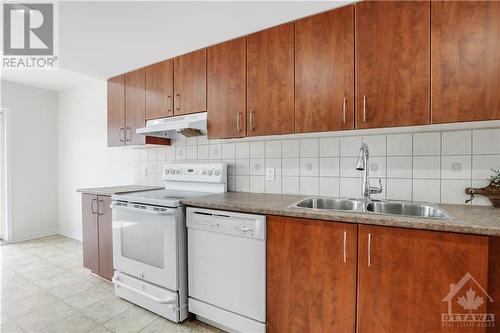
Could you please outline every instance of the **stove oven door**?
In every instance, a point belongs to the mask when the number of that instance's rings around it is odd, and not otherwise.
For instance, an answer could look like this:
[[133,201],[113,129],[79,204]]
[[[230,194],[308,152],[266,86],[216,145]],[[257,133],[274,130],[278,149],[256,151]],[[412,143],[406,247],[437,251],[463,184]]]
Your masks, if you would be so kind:
[[180,225],[184,221],[181,208],[169,208],[115,201],[112,205],[113,210],[113,254],[114,266],[116,270],[174,291],[178,289],[178,248],[179,244],[178,233]]

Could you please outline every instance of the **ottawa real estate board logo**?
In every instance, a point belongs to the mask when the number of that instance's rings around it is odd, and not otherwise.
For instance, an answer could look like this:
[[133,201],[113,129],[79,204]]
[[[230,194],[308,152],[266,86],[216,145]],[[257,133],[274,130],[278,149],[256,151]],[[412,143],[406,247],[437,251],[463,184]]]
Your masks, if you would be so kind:
[[55,13],[56,3],[32,3],[2,2],[3,36],[2,68],[7,69],[19,69],[23,70],[36,69],[51,69],[56,67],[57,61],[55,37],[56,37]]

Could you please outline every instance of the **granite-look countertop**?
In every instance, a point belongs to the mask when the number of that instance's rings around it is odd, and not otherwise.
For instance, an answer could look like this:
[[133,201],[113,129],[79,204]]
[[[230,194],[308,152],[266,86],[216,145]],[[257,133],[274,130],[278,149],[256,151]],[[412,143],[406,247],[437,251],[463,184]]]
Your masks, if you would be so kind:
[[293,208],[289,206],[309,196],[263,194],[239,192],[227,192],[182,200],[181,202],[187,206],[269,215],[275,215],[324,220],[362,224],[389,226],[418,229],[496,236],[500,236],[500,209],[491,207],[464,205],[455,205],[447,204],[437,205],[455,218],[452,219],[436,219],[400,216],[396,216],[367,213],[339,211],[317,210],[302,208]]
[[77,189],[77,192],[81,192],[81,193],[98,195],[109,196],[126,193],[135,192],[154,190],[159,189],[165,188],[161,186],[153,186],[131,185],[125,185],[123,186],[117,186],[97,188],[89,188]]

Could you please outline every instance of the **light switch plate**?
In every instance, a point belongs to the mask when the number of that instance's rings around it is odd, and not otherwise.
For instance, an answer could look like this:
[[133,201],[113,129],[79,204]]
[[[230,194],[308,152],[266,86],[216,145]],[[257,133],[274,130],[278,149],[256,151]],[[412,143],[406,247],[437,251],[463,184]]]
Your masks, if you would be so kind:
[[274,181],[275,179],[275,168],[266,168],[266,180],[269,181]]

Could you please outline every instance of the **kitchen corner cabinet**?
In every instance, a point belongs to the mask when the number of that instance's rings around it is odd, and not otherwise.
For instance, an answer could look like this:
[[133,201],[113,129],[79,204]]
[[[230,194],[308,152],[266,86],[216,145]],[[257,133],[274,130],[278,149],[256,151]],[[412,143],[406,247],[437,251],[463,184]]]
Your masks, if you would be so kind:
[[356,92],[356,128],[373,128],[430,124],[430,1],[364,1],[356,4],[355,11],[355,28],[356,40],[355,44]]
[[208,131],[208,135],[210,139],[219,138],[233,138],[246,136],[247,131],[246,116],[246,37],[243,37],[219,44],[208,48],[207,63]]
[[[448,306],[444,299],[450,291],[450,284],[458,284],[467,272],[471,274],[481,287],[488,291],[488,274],[489,238],[485,236],[466,235],[450,233],[374,226],[360,225],[358,236],[358,296],[357,327],[359,333],[372,332],[450,332],[454,328],[442,327],[441,315],[448,313]],[[467,328],[466,332],[486,332],[486,328]],[[471,281],[463,287],[460,295],[465,294]],[[471,285],[473,289],[480,293],[476,285]],[[456,312],[463,313],[458,307]]]
[[356,288],[357,246],[357,226],[353,224],[336,223],[285,217],[267,216],[267,332],[355,332]]
[[324,13],[296,21],[295,32],[295,132],[310,132],[354,129],[354,28],[353,24],[354,6],[350,5]]
[[146,120],[168,117],[173,115],[173,107],[174,109],[173,100],[173,60],[166,60],[146,67],[145,79],[146,89],[146,104],[145,108],[146,112]]
[[89,194],[82,194],[82,227],[83,249],[83,266],[89,269],[95,274],[100,276],[111,281],[114,273],[113,266],[112,229],[111,197],[107,196],[100,196]]
[[125,96],[124,83],[125,75],[119,75],[108,80],[107,85],[107,143],[109,147],[125,145]]
[[432,34],[431,38],[432,62],[432,123],[443,123],[468,121],[500,119],[500,95],[498,91],[500,83],[500,1],[432,1]]
[[288,23],[252,34],[247,37],[247,136],[288,134],[294,132],[294,23]]
[[207,53],[206,49],[202,49],[174,58],[174,115],[182,115],[207,111]]

